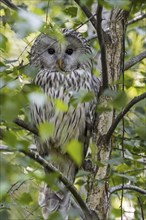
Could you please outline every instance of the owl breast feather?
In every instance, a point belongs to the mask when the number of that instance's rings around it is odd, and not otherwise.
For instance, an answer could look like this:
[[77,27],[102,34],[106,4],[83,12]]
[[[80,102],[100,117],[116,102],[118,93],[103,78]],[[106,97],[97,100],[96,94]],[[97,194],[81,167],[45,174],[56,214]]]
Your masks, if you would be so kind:
[[[86,121],[86,115],[89,110],[90,103],[79,103],[75,108],[71,103],[69,105],[72,94],[79,92],[81,90],[92,91],[92,78],[91,74],[82,70],[74,71],[68,74],[64,74],[59,72],[53,72],[42,70],[38,73],[35,79],[35,83],[42,88],[44,92],[48,97],[46,102],[41,106],[34,104],[32,107],[32,118],[35,125],[37,126],[41,123],[47,122],[54,125],[54,130],[53,135],[46,140],[46,145],[48,149],[52,147],[64,149],[66,145],[71,139],[75,139],[80,140],[84,134]],[[69,106],[67,111],[63,111],[57,108],[56,109],[55,100],[62,100],[64,104]],[[40,152],[44,147],[44,143],[42,147],[40,143]]]

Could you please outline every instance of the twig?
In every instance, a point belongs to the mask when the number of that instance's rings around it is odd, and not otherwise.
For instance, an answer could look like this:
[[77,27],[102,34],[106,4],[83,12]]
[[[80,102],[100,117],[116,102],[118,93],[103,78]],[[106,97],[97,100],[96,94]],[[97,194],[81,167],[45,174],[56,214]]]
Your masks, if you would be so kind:
[[140,206],[142,218],[142,220],[144,220],[144,214],[143,209],[143,205],[140,197],[138,195],[137,199],[138,197],[138,201]]
[[96,22],[97,24],[96,20],[93,15],[90,11],[85,5],[80,2],[80,0],[74,0],[80,7],[86,15],[88,19],[90,19],[91,22],[95,29],[96,29],[96,24],[97,26]]
[[[21,149],[16,150],[21,153],[22,153],[35,161],[45,168],[48,171],[54,172],[58,174],[59,179],[66,187],[72,194],[85,214],[87,220],[88,219],[92,219],[91,217],[91,213],[86,204],[83,200],[82,198],[72,183],[70,183],[68,179],[65,177],[63,173],[58,170],[58,169],[48,162],[37,153],[32,152]],[[9,151],[13,152],[13,150],[9,150],[9,148],[4,147],[0,147],[0,151],[11,152]]]
[[126,106],[118,115],[115,119],[113,123],[105,136],[105,142],[108,143],[114,131],[118,124],[124,116],[130,109],[131,108],[137,103],[143,99],[146,98],[146,92],[132,99]]
[[123,185],[125,186],[121,185],[117,185],[119,186],[112,187],[110,190],[110,194],[112,194],[116,192],[124,189],[124,190],[128,189],[126,190],[132,190],[140,193],[146,195],[146,190],[145,190],[133,185]]
[[14,121],[14,123],[26,130],[29,131],[34,134],[38,136],[39,134],[38,135],[38,130],[34,127],[31,126],[22,120],[18,118],[17,117]]
[[77,30],[85,24],[89,22],[92,18],[96,16],[96,13],[94,14],[90,17],[83,23],[81,23],[78,27],[74,29],[76,31]]
[[87,38],[86,39],[87,42],[91,41],[95,39],[99,39],[98,38],[97,34],[95,34]]
[[124,70],[127,70],[139,62],[145,58],[146,58],[146,51],[143,52],[136,56],[131,59],[125,63]]
[[130,25],[138,21],[144,19],[142,18],[146,18],[146,13],[143,13],[139,15],[132,19],[133,20],[128,21],[128,25]]
[[1,2],[11,9],[16,10],[16,11],[19,10],[19,6],[18,8],[15,4],[8,0],[0,0],[0,2]]
[[98,38],[101,51],[101,56],[102,72],[102,84],[103,82],[102,86],[103,84],[102,88],[103,90],[107,88],[108,88],[108,80],[107,67],[106,52],[103,36],[103,32],[101,23],[102,21],[102,9],[103,9],[101,5],[99,4],[98,3],[97,10],[97,28],[96,26],[97,34]]

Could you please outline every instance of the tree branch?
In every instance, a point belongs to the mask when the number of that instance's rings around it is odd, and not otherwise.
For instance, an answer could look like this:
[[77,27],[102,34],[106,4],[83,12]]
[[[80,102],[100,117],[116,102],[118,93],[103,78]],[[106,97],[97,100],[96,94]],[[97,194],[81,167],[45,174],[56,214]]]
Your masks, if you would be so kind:
[[143,52],[136,56],[131,59],[125,63],[124,70],[127,70],[139,62],[145,58],[146,58],[146,51]]
[[35,161],[45,168],[47,171],[56,172],[58,175],[59,179],[66,187],[72,194],[83,211],[83,212],[85,215],[86,219],[92,219],[91,216],[91,212],[88,208],[86,204],[83,200],[79,193],[76,189],[73,184],[69,182],[67,178],[65,177],[63,173],[62,173],[55,167],[47,161],[37,153],[32,152],[28,151],[22,149],[12,150],[7,147],[3,146],[0,146],[0,151],[10,152],[14,152],[18,151],[18,152],[22,153]]
[[86,38],[87,43],[88,42],[91,41],[95,39],[99,39],[98,38],[97,34],[95,34],[91,36]]
[[137,199],[138,197],[138,201],[140,206],[141,212],[142,220],[144,220],[145,216],[144,218],[144,214],[143,205],[140,197],[138,195]]
[[93,15],[90,11],[85,5],[80,2],[80,0],[74,0],[80,7],[83,11],[87,17],[89,19],[90,19],[91,22],[94,28],[96,29],[96,24],[97,26],[96,22],[97,24],[96,20]]
[[112,187],[110,190],[110,194],[112,194],[116,192],[124,189],[124,190],[128,189],[126,190],[132,190],[138,192],[142,194],[146,194],[146,190],[145,190],[133,185],[117,185],[119,186]]
[[77,30],[85,24],[89,22],[92,18],[96,16],[96,14],[92,14],[94,15],[90,15],[92,16],[88,18],[85,22],[80,24],[77,28],[73,29],[76,31]]
[[97,28],[96,26],[97,34],[98,38],[101,51],[101,57],[102,73],[102,88],[103,90],[107,88],[108,88],[108,76],[107,71],[106,56],[106,52],[103,36],[103,32],[101,23],[102,21],[102,6],[99,4],[98,3],[97,10]]
[[34,127],[31,126],[22,120],[18,118],[17,117],[14,121],[14,123],[26,130],[29,131],[34,134],[38,136],[39,134],[38,135],[38,130]]
[[133,20],[128,21],[128,25],[130,25],[136,22],[145,18],[146,18],[146,13],[143,13],[139,15],[132,19]]
[[19,10],[19,6],[18,8],[15,4],[8,0],[0,0],[0,2],[1,2],[11,9],[16,11]]
[[106,143],[108,143],[114,131],[118,124],[124,116],[130,109],[131,108],[137,103],[143,99],[146,98],[146,92],[132,99],[126,106],[118,115],[109,129],[106,135],[105,134],[105,139],[104,139]]

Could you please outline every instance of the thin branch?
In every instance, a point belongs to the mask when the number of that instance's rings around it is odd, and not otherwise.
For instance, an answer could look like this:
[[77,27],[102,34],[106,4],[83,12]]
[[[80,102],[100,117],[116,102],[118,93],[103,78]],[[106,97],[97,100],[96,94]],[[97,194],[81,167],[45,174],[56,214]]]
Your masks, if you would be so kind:
[[[86,217],[86,219],[92,219],[91,217],[91,213],[86,204],[83,200],[79,193],[76,189],[73,184],[69,182],[69,180],[65,177],[63,173],[61,172],[55,167],[47,161],[37,153],[32,152],[21,149],[18,149],[17,151],[21,153],[22,153],[35,161],[45,168],[45,170],[53,172],[56,172],[58,175],[59,179],[66,187],[72,194],[81,208],[84,212]],[[14,151],[6,147],[0,147],[0,151],[9,152],[14,152]],[[16,151],[15,149],[15,153]]]
[[81,23],[78,27],[74,29],[76,31],[77,30],[85,24],[89,22],[92,18],[96,16],[96,13],[94,14],[90,17],[83,23]]
[[87,43],[88,42],[91,41],[95,39],[99,39],[98,38],[97,34],[95,34],[91,36],[86,38]]
[[124,71],[125,70],[127,70],[139,62],[145,58],[146,58],[146,51],[143,52],[136,56],[131,59],[125,63]]
[[128,25],[130,25],[136,22],[145,18],[146,18],[146,13],[143,13],[139,15],[134,18],[128,22]]
[[38,135],[38,130],[34,127],[31,126],[22,120],[18,118],[17,117],[14,121],[15,125],[16,124],[22,128],[28,131],[29,131],[34,134],[38,136],[39,134]]
[[140,197],[138,195],[138,201],[140,206],[142,218],[142,220],[144,220],[144,216],[143,205]]
[[80,7],[86,15],[88,19],[90,19],[91,22],[95,29],[96,29],[96,24],[97,26],[96,22],[97,24],[96,20],[91,12],[85,5],[80,2],[80,0],[74,0]]
[[146,98],[146,92],[132,99],[126,106],[118,115],[115,119],[113,123],[105,136],[105,141],[106,143],[109,142],[110,139],[114,131],[118,124],[124,116],[130,109],[131,108],[137,103],[145,98]]
[[126,190],[132,190],[140,193],[146,195],[146,190],[140,188],[134,185],[123,185],[125,186],[121,185],[117,185],[119,186],[112,187],[110,190],[110,194],[112,194],[118,191],[120,191],[124,189],[124,190],[128,189]]
[[0,0],[0,2],[1,2],[11,9],[16,11],[19,10],[19,6],[18,8],[15,4],[8,0]]
[[101,56],[102,72],[102,88],[103,90],[107,88],[108,88],[108,80],[107,67],[106,56],[106,52],[103,36],[103,32],[101,23],[102,21],[102,9],[103,9],[101,5],[99,4],[98,3],[97,12],[97,28],[96,26],[97,34],[98,38],[101,51]]

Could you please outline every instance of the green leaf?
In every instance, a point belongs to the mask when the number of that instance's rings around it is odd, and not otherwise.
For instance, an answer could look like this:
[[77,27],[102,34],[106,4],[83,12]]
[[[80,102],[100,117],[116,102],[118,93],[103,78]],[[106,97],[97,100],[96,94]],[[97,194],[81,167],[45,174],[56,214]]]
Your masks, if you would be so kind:
[[51,213],[48,219],[49,220],[64,220],[62,216],[59,212],[55,211],[54,213]]
[[80,166],[82,164],[83,158],[83,146],[79,141],[75,140],[71,140],[71,141],[66,147],[66,151],[71,157],[78,166]]
[[0,49],[6,50],[8,40],[4,35],[0,33]]
[[117,158],[113,158],[111,159],[106,161],[107,163],[111,165],[115,164],[116,165],[120,164],[125,160],[121,157],[115,157]]
[[54,124],[46,122],[40,124],[38,130],[39,128],[39,133],[43,141],[47,140],[50,136],[52,136],[54,132]]
[[78,107],[76,106],[80,103],[84,103],[89,102],[94,99],[95,96],[93,92],[90,92],[85,90],[81,90],[78,92],[73,93],[73,94],[70,100],[70,105],[71,103],[74,107]]
[[34,32],[38,31],[41,27],[43,23],[42,19],[41,17],[37,15],[32,13],[25,10],[20,10],[14,14],[12,19],[15,21],[13,25],[12,23],[12,28],[19,36],[23,38],[27,36],[29,34],[33,32]]
[[24,192],[20,197],[19,200],[21,204],[27,204],[28,205],[33,201],[31,196],[30,193],[28,193]]
[[126,178],[127,179],[133,182],[136,182],[136,177],[135,176],[131,176],[122,174],[115,173],[115,175]]
[[76,17],[77,15],[78,8],[76,7],[68,7],[64,9],[64,12],[68,15],[72,17]]
[[68,106],[63,100],[59,99],[55,99],[55,105],[56,109],[60,110],[62,112],[67,112],[68,110]]
[[57,181],[59,177],[58,173],[54,172],[50,172],[52,173],[47,174],[44,180],[51,188],[53,191],[59,191],[60,189],[57,183]]
[[6,142],[7,146],[9,146],[11,148],[15,148],[17,144],[17,139],[16,134],[12,131],[7,131],[6,133],[5,131],[4,140]]
[[124,172],[129,170],[129,166],[126,164],[125,163],[118,165],[115,169],[115,170],[120,172]]

